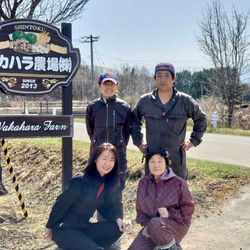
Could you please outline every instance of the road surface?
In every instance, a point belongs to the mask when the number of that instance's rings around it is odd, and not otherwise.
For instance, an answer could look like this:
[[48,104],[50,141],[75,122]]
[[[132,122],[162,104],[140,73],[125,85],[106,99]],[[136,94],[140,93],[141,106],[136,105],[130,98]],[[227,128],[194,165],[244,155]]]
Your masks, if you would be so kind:
[[[250,167],[250,137],[244,136],[240,136],[220,134],[205,133],[203,138],[203,142],[198,146],[187,151],[187,157],[189,158],[209,161],[213,162],[229,164],[241,166],[246,167]],[[89,138],[86,132],[86,128],[85,123],[74,122],[74,140],[77,140],[86,142],[90,142]],[[132,144],[132,139],[130,138],[128,149],[138,150],[138,148]],[[187,131],[187,137],[188,139],[191,132]]]

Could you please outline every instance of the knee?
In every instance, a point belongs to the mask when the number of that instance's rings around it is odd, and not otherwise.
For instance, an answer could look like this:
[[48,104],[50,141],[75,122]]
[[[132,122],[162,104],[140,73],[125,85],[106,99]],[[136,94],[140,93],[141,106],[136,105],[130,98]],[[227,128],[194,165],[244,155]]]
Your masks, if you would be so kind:
[[151,219],[150,220],[147,225],[148,231],[155,231],[155,229],[160,227],[162,224],[162,222],[161,217],[155,217]]
[[149,234],[151,238],[157,237],[158,233],[161,231],[162,227],[162,221],[160,217],[155,217],[153,218],[148,222],[147,227],[147,231]]
[[147,231],[151,238],[153,242],[157,245],[164,245],[168,244],[173,240],[174,236],[172,232],[171,231],[169,223],[165,219],[163,222],[163,218],[159,217],[154,217],[156,218],[152,218],[147,225]]
[[110,222],[110,223],[107,228],[108,228],[107,232],[106,230],[107,236],[110,235],[117,237],[120,237],[122,234],[122,232],[120,231],[118,226],[117,223],[113,222]]

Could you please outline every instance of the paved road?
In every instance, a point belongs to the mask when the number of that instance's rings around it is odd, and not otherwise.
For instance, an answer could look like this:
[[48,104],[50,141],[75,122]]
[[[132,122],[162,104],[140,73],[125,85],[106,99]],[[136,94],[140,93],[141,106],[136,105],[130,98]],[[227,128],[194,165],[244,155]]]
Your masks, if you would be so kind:
[[[250,137],[242,136],[227,135],[219,134],[205,133],[203,138],[203,142],[195,148],[190,149],[187,153],[187,157],[190,158],[210,161],[214,162],[230,164],[242,166],[246,167],[250,167]],[[74,140],[78,140],[86,142],[90,142],[90,141],[86,132],[86,128],[84,123],[74,122]],[[132,144],[132,140],[131,138],[128,147],[129,149],[138,150],[138,148]],[[191,132],[187,132],[187,139],[189,136]]]

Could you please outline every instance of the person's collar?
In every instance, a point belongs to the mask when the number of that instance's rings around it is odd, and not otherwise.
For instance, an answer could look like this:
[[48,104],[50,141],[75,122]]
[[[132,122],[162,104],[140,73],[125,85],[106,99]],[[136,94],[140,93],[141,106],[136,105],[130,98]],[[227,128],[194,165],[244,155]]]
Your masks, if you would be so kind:
[[94,171],[96,177],[98,177],[96,178],[103,182],[104,178],[105,180],[105,175],[102,177],[98,171],[99,170],[95,169],[95,173]]
[[[158,97],[159,99],[158,93],[158,89],[155,89],[151,94],[152,97],[155,101]],[[173,85],[173,89],[172,98],[174,98],[176,96],[177,90]]]
[[173,172],[173,171],[171,167],[167,167],[165,171],[159,179],[160,180],[167,180],[172,178],[177,175]]
[[101,95],[100,100],[101,101],[106,104],[107,103],[112,102],[116,100],[116,95],[113,96],[113,97],[106,99]]
[[158,89],[155,89],[151,94],[152,99],[156,100],[158,97],[158,93],[157,95]]
[[151,174],[151,172],[149,178],[153,180],[157,183],[163,181],[168,180],[176,176],[176,175],[173,171],[171,167],[167,167],[166,169],[160,178],[156,180],[154,179],[154,175]]

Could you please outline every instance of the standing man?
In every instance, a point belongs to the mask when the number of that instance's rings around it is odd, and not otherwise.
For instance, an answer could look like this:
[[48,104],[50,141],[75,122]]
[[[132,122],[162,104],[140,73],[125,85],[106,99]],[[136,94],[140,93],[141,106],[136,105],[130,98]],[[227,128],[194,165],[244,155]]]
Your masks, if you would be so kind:
[[[152,150],[154,148],[163,148],[169,152],[171,162],[170,166],[173,170],[175,174],[186,180],[188,175],[186,163],[186,151],[195,146],[199,145],[202,141],[201,139],[206,129],[207,123],[206,116],[194,99],[190,96],[184,93],[177,91],[174,86],[176,79],[175,70],[173,65],[169,63],[158,63],[155,68],[155,73],[154,77],[156,82],[157,89],[140,97],[136,105],[132,111],[132,137],[134,145],[138,146],[141,152],[145,154],[148,150]],[[186,122],[190,117],[193,121],[193,131],[191,134],[190,139],[185,141],[186,131]],[[141,127],[144,119],[145,120],[146,128],[146,143],[143,139],[143,135],[141,132]],[[145,165],[145,174],[147,175],[149,172],[148,166]]]

